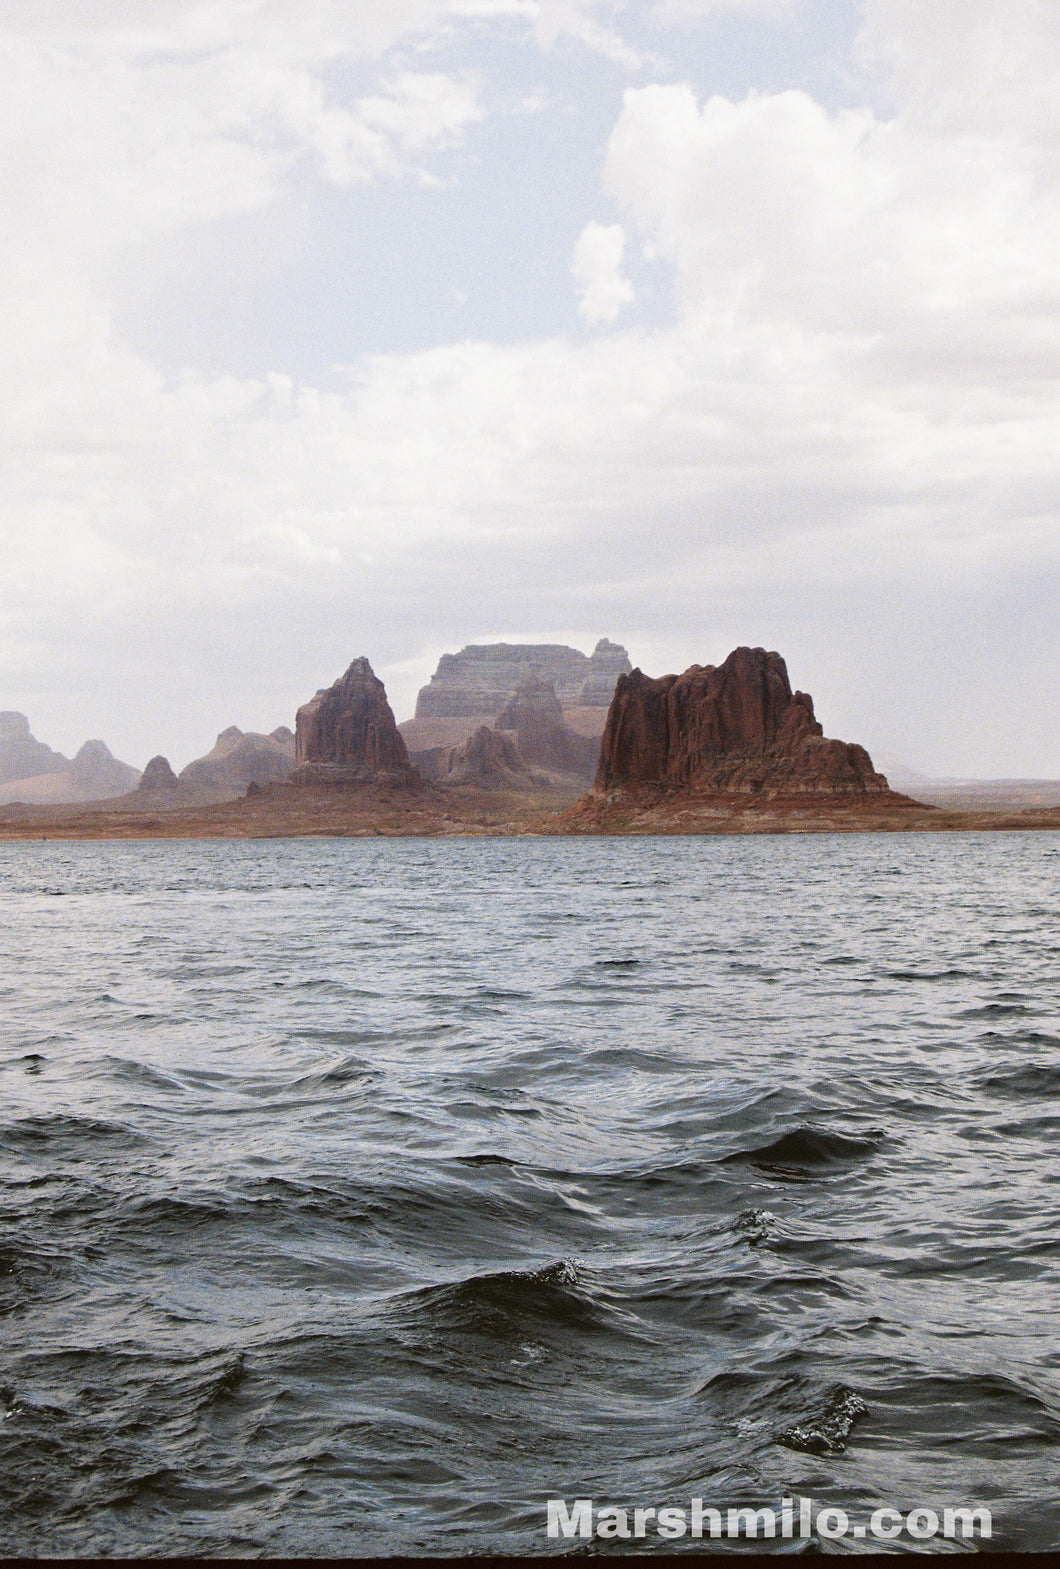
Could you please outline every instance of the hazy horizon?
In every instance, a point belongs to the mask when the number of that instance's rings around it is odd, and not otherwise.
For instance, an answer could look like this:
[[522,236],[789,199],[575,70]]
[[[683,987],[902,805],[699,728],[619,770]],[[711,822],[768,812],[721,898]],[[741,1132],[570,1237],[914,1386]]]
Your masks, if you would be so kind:
[[1057,641],[1060,288],[1060,28],[1039,0],[582,0],[51,0],[7,0],[1,19],[4,377],[0,708],[26,713],[34,736],[69,756],[95,736],[136,767],[161,752],[179,769],[229,725],[268,732],[365,654],[403,721],[443,653],[487,642],[621,643],[649,675],[720,661],[740,643],[779,650],[830,734],[932,776],[1060,778]]

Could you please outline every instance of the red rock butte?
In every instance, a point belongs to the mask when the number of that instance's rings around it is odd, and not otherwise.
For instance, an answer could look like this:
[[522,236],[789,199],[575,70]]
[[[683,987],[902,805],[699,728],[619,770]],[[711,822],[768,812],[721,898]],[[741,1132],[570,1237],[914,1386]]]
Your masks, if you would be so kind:
[[296,719],[296,759],[299,766],[294,776],[295,782],[416,781],[404,741],[400,735],[382,681],[375,676],[366,657],[355,659],[341,678],[299,708]]
[[682,674],[650,679],[638,669],[619,677],[603,735],[594,791],[597,796],[637,791],[647,786],[701,795],[782,797],[799,796],[857,797],[891,795],[885,777],[875,771],[867,751],[859,745],[825,738],[809,695],[791,689],[784,659],[776,652],[740,646],[719,666],[692,666]]

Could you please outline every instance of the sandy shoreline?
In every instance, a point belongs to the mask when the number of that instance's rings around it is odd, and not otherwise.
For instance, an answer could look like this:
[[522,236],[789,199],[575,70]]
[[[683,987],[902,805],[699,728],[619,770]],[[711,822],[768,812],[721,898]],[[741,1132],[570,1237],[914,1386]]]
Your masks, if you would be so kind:
[[313,789],[275,786],[233,801],[183,807],[121,800],[78,807],[0,807],[0,841],[228,838],[555,835],[752,834],[856,832],[935,832],[1010,831],[1060,828],[1060,808],[960,811],[904,802],[724,799],[714,798],[608,802],[557,791],[532,795],[394,788]]

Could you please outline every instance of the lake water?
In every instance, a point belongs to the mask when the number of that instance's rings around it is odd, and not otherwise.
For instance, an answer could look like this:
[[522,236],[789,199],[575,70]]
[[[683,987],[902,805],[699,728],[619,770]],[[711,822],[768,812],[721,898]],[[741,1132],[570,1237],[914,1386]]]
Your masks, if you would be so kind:
[[[803,1495],[863,1522],[874,1508],[989,1507],[995,1550],[1060,1548],[1060,1163],[1060,837],[1031,834],[3,844],[0,860],[0,1554],[154,1555],[535,1554],[578,1546],[544,1532],[548,1498],[633,1506],[775,1507]],[[643,1541],[596,1542],[601,1551],[681,1550],[649,1531]]]

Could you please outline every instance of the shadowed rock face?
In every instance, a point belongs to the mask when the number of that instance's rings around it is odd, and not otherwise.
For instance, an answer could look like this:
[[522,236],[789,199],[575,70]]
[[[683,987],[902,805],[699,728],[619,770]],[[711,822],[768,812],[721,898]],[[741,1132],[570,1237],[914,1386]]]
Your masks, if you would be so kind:
[[561,706],[551,682],[531,677],[520,683],[496,719],[496,730],[506,732],[514,732],[522,758],[530,765],[590,779],[598,756],[596,743],[565,726]]
[[356,780],[407,779],[412,776],[407,750],[397,727],[382,683],[374,674],[366,657],[355,659],[345,674],[328,689],[320,692],[298,710],[296,721],[296,758],[301,767],[295,778],[303,780],[328,775]]
[[438,782],[448,786],[464,785],[486,790],[524,790],[532,788],[533,780],[514,738],[509,734],[481,725],[469,740],[461,746],[450,749],[437,775]]
[[599,793],[650,784],[689,788],[701,793],[732,794],[763,792],[769,795],[855,795],[887,793],[887,779],[875,772],[867,751],[856,744],[825,739],[808,694],[791,690],[784,661],[778,653],[742,647],[733,651],[721,666],[693,666],[682,674],[650,679],[637,670],[619,678],[602,741],[594,789]]

